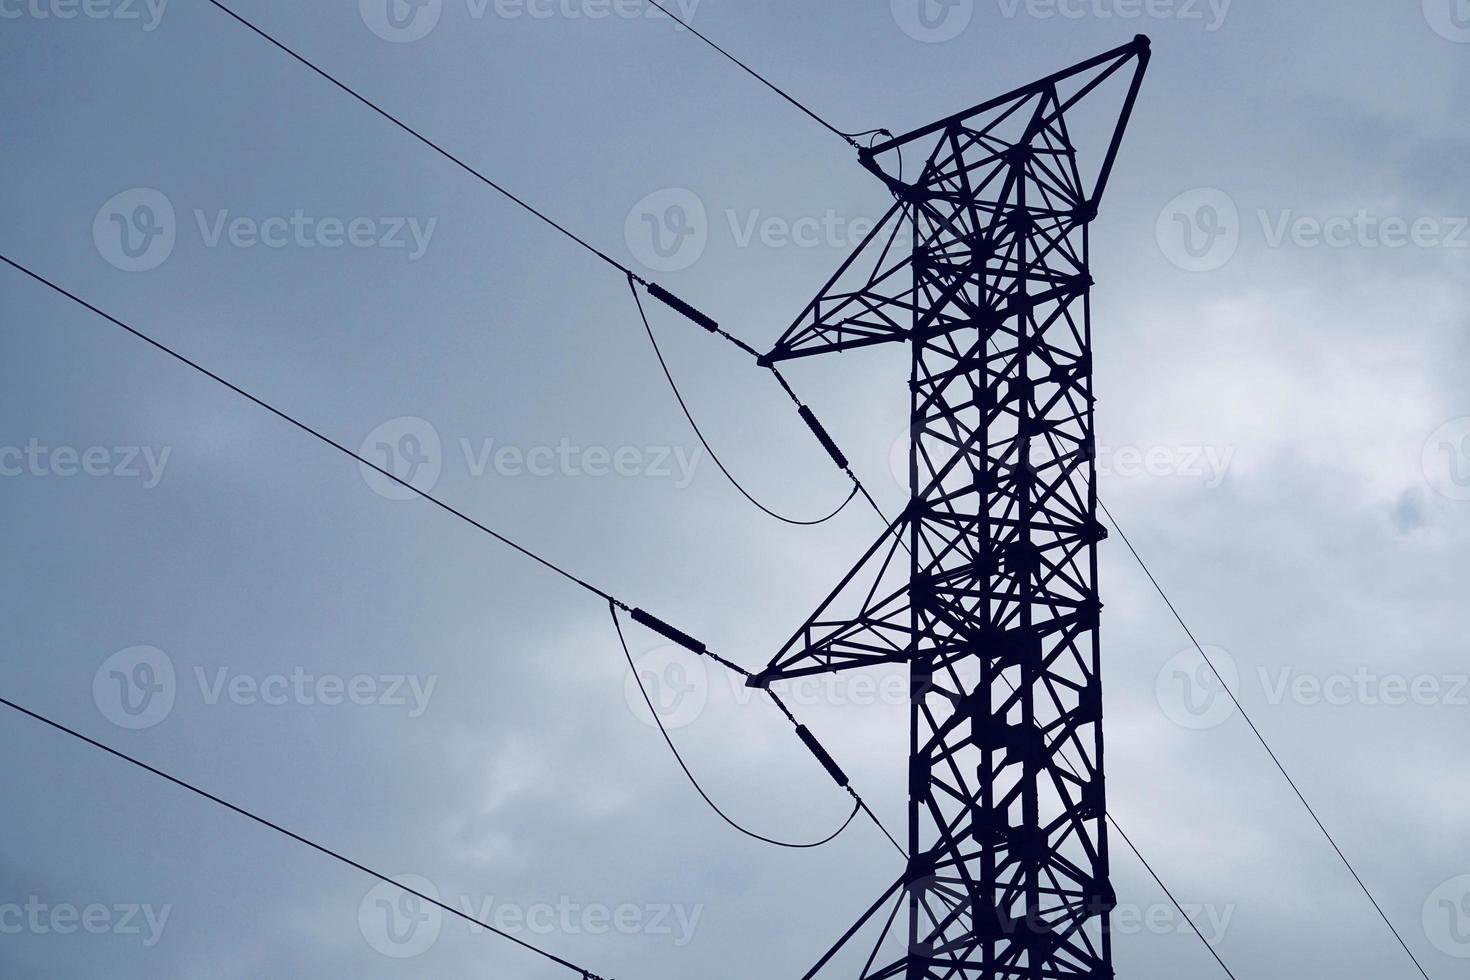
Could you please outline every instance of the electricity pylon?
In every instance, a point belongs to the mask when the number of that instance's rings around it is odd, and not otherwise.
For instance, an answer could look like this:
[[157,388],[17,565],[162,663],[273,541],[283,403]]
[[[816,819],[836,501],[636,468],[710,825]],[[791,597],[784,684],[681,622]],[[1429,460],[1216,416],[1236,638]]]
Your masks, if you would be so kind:
[[[1106,533],[1096,517],[1088,234],[1149,60],[1148,38],[1135,41],[998,98],[863,151],[862,164],[884,181],[897,202],[763,360],[766,364],[884,343],[908,343],[912,351],[910,504],[751,684],[888,663],[907,663],[911,682],[907,872],[810,973],[815,976],[870,920],[894,903],[861,975],[864,980],[1045,980],[1113,977],[1108,919],[1116,901],[1110,884],[1104,786],[1096,548]],[[1109,90],[1122,98],[1077,148],[1067,122]],[[907,905],[906,942],[897,914]]]

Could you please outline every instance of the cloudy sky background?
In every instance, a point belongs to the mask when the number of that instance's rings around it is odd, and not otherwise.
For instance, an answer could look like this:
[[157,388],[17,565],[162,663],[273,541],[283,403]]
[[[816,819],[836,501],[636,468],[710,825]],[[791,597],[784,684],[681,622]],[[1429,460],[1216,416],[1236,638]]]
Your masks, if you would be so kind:
[[[1456,0],[1198,4],[1062,3],[963,2],[925,31],[905,4],[702,1],[692,18],[843,128],[906,130],[1148,32],[1155,60],[1092,239],[1103,494],[1199,636],[1238,670],[1240,695],[1436,980],[1463,973],[1470,942],[1463,556],[1470,530],[1465,103],[1470,99],[1470,10]],[[0,480],[8,528],[0,692],[384,871],[428,879],[443,897],[500,915],[520,937],[616,978],[797,977],[901,870],[892,849],[862,821],[826,849],[791,854],[734,836],[696,797],[629,696],[627,669],[600,602],[424,503],[385,499],[349,461],[21,275],[3,270],[0,447],[104,447],[96,477],[27,465]],[[703,456],[661,377],[619,276],[199,0],[62,20],[5,0],[0,45],[6,88],[0,250],[355,448],[422,418],[442,443],[435,494],[750,667],[764,661],[877,533],[876,518],[856,506],[822,528],[789,529],[750,509]],[[237,1],[236,8],[640,271],[651,258],[643,202],[699,201],[691,243],[658,278],[759,347],[775,338],[885,206],[886,194],[839,142],[660,17],[601,16],[596,0],[558,0],[550,16],[450,0],[425,38],[395,44],[370,31],[359,5]],[[0,973],[24,977],[557,977],[563,972],[454,920],[416,957],[384,939],[371,879],[16,715],[2,715],[0,757],[9,776],[0,858]],[[1115,537],[1102,552],[1111,809],[1239,976],[1385,980],[1413,970],[1243,725],[1187,686],[1187,640]],[[824,836],[846,815],[841,797],[770,708],[634,627],[632,649],[661,680],[694,688],[671,712],[690,764],[729,811],[762,832],[798,840]],[[765,502],[801,517],[829,510],[846,488],[776,388],[732,350],[660,308],[654,326],[715,449]],[[905,429],[904,352],[894,349],[805,362],[789,372],[888,509],[902,502],[890,457]],[[842,685],[794,699],[892,828],[902,827],[905,708]],[[1131,855],[1116,846],[1120,978],[1212,977],[1217,969]],[[434,221],[426,249],[211,246],[197,219],[292,216]],[[300,669],[316,677],[413,677],[427,704],[273,705],[208,695],[218,677],[261,680]],[[115,194],[154,188],[176,210],[175,245],[157,268],[132,273],[93,223]],[[177,674],[172,711],[141,731],[115,725],[104,662],[138,645],[163,651]],[[5,913],[36,898],[48,910],[97,904],[169,910],[162,929],[61,935]],[[550,477],[474,463],[489,439],[495,448],[570,447]],[[591,475],[586,448],[630,449],[628,475]],[[160,481],[126,475],[127,446],[167,455]],[[815,221],[834,230],[797,245],[779,233]],[[1349,696],[1324,704],[1309,685],[1335,678]],[[1394,678],[1419,686],[1418,703],[1394,704]],[[624,929],[601,927],[597,911],[623,908]],[[1318,242],[1311,220],[1347,233]]]

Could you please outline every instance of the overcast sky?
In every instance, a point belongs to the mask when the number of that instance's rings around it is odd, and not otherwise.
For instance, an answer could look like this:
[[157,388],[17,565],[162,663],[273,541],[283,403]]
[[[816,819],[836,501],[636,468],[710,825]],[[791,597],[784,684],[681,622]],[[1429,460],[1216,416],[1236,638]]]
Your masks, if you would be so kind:
[[[842,129],[910,129],[1148,32],[1155,58],[1092,238],[1102,495],[1435,980],[1463,975],[1470,952],[1470,779],[1463,556],[1470,539],[1470,349],[1465,110],[1470,97],[1470,7],[1462,0],[1016,0],[682,1],[694,24],[759,66]],[[636,698],[604,604],[426,503],[397,499],[342,456],[8,268],[0,271],[0,502],[7,517],[0,693],[496,922],[515,935],[619,980],[799,976],[902,869],[875,828],[860,821],[824,850],[779,852],[733,834],[685,783]],[[816,529],[777,524],[740,499],[700,448],[661,377],[621,277],[201,0],[0,0],[0,67],[5,83],[0,250],[585,577],[752,667],[763,664],[879,531],[858,506]],[[887,194],[838,140],[663,18],[607,0],[434,0],[425,7],[233,0],[236,8],[635,269],[686,296],[758,348],[772,343],[885,207]],[[17,715],[0,715],[0,758],[8,777],[0,855],[0,973],[20,977],[561,977],[567,973],[450,917],[417,919],[367,877]],[[1416,974],[1229,703],[1205,682],[1184,635],[1115,536],[1102,550],[1110,809],[1239,977],[1386,980]],[[726,810],[765,834],[797,840],[826,836],[847,813],[841,796],[769,706],[641,628],[628,638],[692,767]],[[650,310],[670,362],[716,451],[763,503],[801,518],[830,510],[846,487],[764,372],[667,310]],[[789,372],[887,509],[902,506],[893,453],[906,432],[906,353],[894,348],[804,362]],[[892,828],[903,827],[906,710],[892,674],[793,691],[792,701]],[[1133,856],[1115,842],[1118,976],[1131,980],[1223,976]]]

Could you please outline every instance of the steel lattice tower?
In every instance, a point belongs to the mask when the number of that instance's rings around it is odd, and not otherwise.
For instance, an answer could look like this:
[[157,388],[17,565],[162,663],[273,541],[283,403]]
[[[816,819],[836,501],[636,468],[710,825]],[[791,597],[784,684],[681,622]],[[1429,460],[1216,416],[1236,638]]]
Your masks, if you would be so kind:
[[[908,664],[911,683],[908,871],[812,972],[813,976],[867,923],[893,904],[861,977],[915,980],[1045,980],[1113,977],[1108,919],[1112,907],[1104,792],[1096,549],[1105,532],[1096,518],[1088,233],[1149,60],[1148,39],[1136,41],[999,98],[864,151],[863,164],[886,182],[897,202],[767,356],[766,364],[888,342],[907,342],[912,351],[910,503],[752,684],[892,662]],[[1097,142],[1091,179],[1066,121],[1090,95],[1108,90],[1122,93]]]

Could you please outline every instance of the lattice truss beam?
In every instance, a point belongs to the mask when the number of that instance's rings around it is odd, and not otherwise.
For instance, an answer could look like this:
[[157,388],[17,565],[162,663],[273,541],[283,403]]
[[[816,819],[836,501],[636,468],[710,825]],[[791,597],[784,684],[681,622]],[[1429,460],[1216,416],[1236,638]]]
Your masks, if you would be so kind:
[[[1111,978],[1107,915],[1111,908],[1103,784],[1096,547],[1104,534],[1096,518],[1087,234],[1148,60],[1147,40],[1136,42],[876,148],[864,159],[896,195],[892,210],[765,357],[771,362],[901,340],[911,346],[911,504],[883,534],[752,683],[763,685],[793,677],[893,662],[908,663],[912,682],[909,865],[894,908],[860,974],[865,978]],[[1073,140],[1066,114],[1110,81],[1124,93],[1099,162],[1089,168]],[[899,180],[895,157],[926,151],[915,177]],[[895,921],[906,904],[906,930]]]

